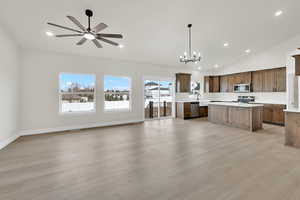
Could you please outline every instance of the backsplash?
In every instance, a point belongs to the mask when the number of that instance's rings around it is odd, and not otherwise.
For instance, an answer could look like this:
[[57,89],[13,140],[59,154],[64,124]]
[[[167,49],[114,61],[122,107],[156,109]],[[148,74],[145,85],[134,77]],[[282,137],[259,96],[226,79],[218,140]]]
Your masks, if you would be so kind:
[[210,100],[230,101],[236,101],[238,98],[238,96],[255,96],[255,101],[259,103],[263,103],[280,104],[286,104],[287,102],[287,93],[285,92],[271,92],[269,93],[204,93],[206,94],[202,95],[202,98]]

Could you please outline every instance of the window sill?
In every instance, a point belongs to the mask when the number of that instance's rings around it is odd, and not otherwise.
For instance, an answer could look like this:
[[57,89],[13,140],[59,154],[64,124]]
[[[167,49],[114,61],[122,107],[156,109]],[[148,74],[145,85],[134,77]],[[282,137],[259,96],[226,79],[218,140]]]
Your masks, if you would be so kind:
[[94,111],[83,111],[69,112],[59,112],[59,115],[64,116],[72,115],[74,116],[87,115],[91,115],[96,114],[96,110],[92,110]]
[[126,112],[131,112],[131,109],[104,109],[104,112],[107,113],[111,113]]

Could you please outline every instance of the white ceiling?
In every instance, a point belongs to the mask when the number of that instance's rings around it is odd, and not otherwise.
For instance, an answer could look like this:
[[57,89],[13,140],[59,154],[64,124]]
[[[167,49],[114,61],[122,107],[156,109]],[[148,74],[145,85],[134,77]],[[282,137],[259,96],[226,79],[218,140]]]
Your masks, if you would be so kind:
[[[193,49],[201,52],[204,58],[199,65],[208,69],[217,64],[221,66],[231,63],[245,55],[244,50],[251,49],[253,53],[261,51],[290,38],[300,33],[299,21],[300,17],[300,0],[294,0],[108,0],[46,0],[11,0],[2,2],[0,9],[0,21],[8,28],[23,47],[60,52],[94,56],[170,66],[181,66],[177,59],[187,48],[187,33],[186,24],[193,23]],[[126,46],[122,49],[106,45],[101,49],[97,49],[91,42],[79,47],[75,45],[79,38],[50,38],[45,35],[45,31],[49,30],[55,33],[68,33],[64,31],[48,26],[45,22],[51,22],[71,27],[76,27],[64,16],[71,15],[77,18],[86,26],[87,21],[84,11],[87,7],[95,11],[92,20],[92,26],[102,21],[110,26],[103,32],[110,33],[122,33],[125,38],[119,41]],[[280,9],[284,11],[283,15],[276,18],[273,14]],[[223,48],[224,42],[230,42],[230,48]]]

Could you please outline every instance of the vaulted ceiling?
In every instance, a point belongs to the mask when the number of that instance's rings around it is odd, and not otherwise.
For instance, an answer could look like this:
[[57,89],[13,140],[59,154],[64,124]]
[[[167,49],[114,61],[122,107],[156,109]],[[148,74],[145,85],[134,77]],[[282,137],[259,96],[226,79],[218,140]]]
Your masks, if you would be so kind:
[[[300,0],[184,0],[111,0],[107,1],[101,0],[53,0],[49,1],[37,0],[11,0],[2,2],[0,9],[0,20],[11,32],[22,47],[66,53],[85,55],[147,63],[178,67],[183,65],[178,62],[178,58],[187,48],[187,31],[186,24],[193,23],[193,49],[202,53],[203,59],[199,64],[191,67],[211,68],[216,64],[221,66],[231,63],[245,55],[245,49],[251,49],[255,53],[271,47],[300,33],[299,21],[300,17]],[[92,21],[92,26],[102,21],[110,26],[104,32],[106,33],[121,33],[125,36],[123,40],[116,40],[125,45],[122,49],[104,44],[104,49],[97,49],[92,43],[88,43],[83,46],[74,45],[80,38],[61,38],[47,37],[44,32],[51,31],[56,34],[69,33],[47,25],[47,21],[76,28],[65,16],[72,15],[86,25],[87,21],[84,11],[88,7],[95,12]],[[278,18],[273,15],[278,10],[282,10],[283,14]],[[223,44],[229,42],[229,47],[225,48]]]

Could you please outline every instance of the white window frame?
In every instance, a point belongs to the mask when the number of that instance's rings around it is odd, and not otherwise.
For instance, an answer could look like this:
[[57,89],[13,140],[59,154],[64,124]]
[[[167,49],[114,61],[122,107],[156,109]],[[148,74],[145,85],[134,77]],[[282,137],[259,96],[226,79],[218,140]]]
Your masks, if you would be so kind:
[[[144,76],[142,80],[143,89],[142,92],[143,97],[142,100],[142,107],[143,117],[144,121],[148,121],[164,119],[176,118],[176,104],[175,106],[176,100],[176,91],[175,89],[176,79],[171,77],[152,76]],[[163,81],[168,81],[172,82],[172,100],[173,98],[172,105],[172,115],[168,117],[161,117],[150,119],[146,119],[145,116],[145,107],[144,109],[145,101],[145,85],[144,85],[146,80]],[[160,115],[160,110],[159,111],[158,111]],[[159,87],[159,91],[160,93],[160,89]],[[160,106],[159,108],[160,109]]]
[[[113,75],[107,74],[103,76],[103,108],[104,112],[110,113],[113,112],[131,112],[132,110],[132,78],[130,76],[122,75]],[[127,78],[129,81],[129,108],[113,109],[106,109],[105,106],[105,77],[108,76],[123,78]]]
[[[82,73],[76,73],[64,72],[60,72],[58,78],[59,76],[59,84],[58,88],[59,98],[59,114],[62,115],[75,115],[88,114],[92,114],[96,113],[96,87],[97,79],[96,74]],[[61,92],[61,87],[60,89],[61,83],[61,78],[60,78],[62,74],[80,75],[86,75],[93,76],[95,81],[94,90],[94,92],[79,92],[69,93],[70,94],[93,94],[94,96],[94,109],[92,110],[86,111],[82,111],[64,112],[62,110],[62,94],[69,94]]]

